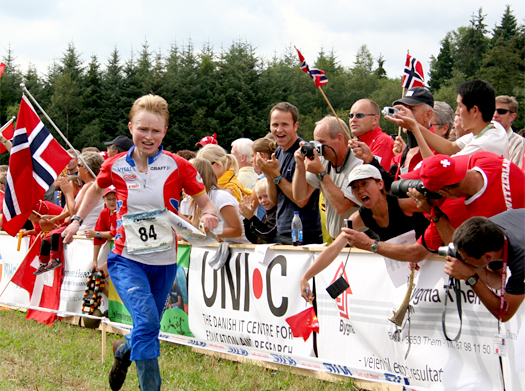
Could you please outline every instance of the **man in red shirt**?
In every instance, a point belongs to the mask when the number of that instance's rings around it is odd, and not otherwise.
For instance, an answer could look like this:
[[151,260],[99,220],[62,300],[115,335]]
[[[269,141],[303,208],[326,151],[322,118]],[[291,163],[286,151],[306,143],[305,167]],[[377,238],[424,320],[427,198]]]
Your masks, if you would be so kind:
[[376,102],[369,99],[361,99],[354,103],[349,114],[349,125],[353,135],[366,144],[382,166],[388,171],[391,165],[391,161],[394,156],[393,152],[394,140],[379,127],[380,114],[380,110]]
[[[403,175],[403,179],[421,179],[425,188],[431,191],[453,199],[463,199],[468,217],[479,216],[490,217],[508,210],[525,208],[525,173],[507,159],[490,152],[482,151],[475,153],[471,156],[467,155],[450,156],[444,155],[435,155],[423,160],[421,167],[410,173]],[[414,189],[410,189],[411,197],[416,200],[419,208],[431,215],[431,219],[437,223],[436,225],[442,238],[451,238],[454,230],[447,215],[443,213],[439,207],[430,205],[425,197]]]
[[[490,152],[482,151],[471,155],[461,155],[453,157],[445,155],[435,155],[423,160],[420,168],[403,175],[403,179],[421,179],[424,185],[429,191],[439,193],[447,198],[438,207],[439,201],[431,201],[435,204],[430,205],[425,197],[414,189],[409,191],[412,198],[416,200],[419,208],[429,215],[432,223],[425,233],[424,238],[427,246],[434,250],[440,241],[435,230],[439,231],[443,243],[450,243],[456,227],[468,218],[475,216],[491,217],[508,210],[525,208],[525,173],[509,160]],[[420,237],[417,244],[409,245],[380,242],[374,251],[381,255],[401,261],[418,262],[430,255]],[[348,230],[345,236],[352,247],[369,250],[374,241],[361,232]]]
[[445,155],[436,155],[424,160],[420,168],[410,173],[403,175],[403,179],[422,179],[424,186],[430,191],[439,193],[446,197],[455,198],[465,198],[465,204],[469,217],[474,216],[490,217],[511,209],[525,208],[525,174],[513,163],[507,159],[490,152],[483,151],[475,153],[471,156],[463,155],[452,157]]

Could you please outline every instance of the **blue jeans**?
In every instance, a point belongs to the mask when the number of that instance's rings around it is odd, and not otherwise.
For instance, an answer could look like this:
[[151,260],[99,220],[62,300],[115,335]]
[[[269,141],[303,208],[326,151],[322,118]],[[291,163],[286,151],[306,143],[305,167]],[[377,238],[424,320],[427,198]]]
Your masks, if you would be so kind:
[[162,315],[167,305],[170,292],[176,275],[177,265],[146,265],[126,258],[111,252],[108,257],[107,265],[111,280],[120,298],[132,317],[133,325],[131,333],[126,337],[131,351],[131,361],[155,359],[160,356],[160,344],[158,337]]

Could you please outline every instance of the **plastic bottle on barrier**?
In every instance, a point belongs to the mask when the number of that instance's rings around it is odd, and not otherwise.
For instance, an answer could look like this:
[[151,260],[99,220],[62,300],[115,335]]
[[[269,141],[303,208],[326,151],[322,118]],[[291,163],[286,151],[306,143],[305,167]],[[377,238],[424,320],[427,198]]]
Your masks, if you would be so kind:
[[294,211],[294,216],[293,218],[291,227],[292,231],[292,243],[294,246],[303,245],[303,230],[302,223],[300,218],[299,211]]

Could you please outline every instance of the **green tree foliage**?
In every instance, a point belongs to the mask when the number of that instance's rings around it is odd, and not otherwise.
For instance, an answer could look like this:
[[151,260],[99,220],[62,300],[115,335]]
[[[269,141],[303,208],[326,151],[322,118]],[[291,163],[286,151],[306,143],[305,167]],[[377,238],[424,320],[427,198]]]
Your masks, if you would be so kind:
[[[107,59],[99,59],[94,52],[85,64],[73,42],[68,43],[62,57],[50,64],[45,75],[39,75],[33,64],[21,73],[10,46],[2,60],[6,65],[5,73],[0,80],[0,123],[4,122],[17,112],[22,92],[19,85],[22,81],[75,147],[96,146],[103,149],[104,143],[121,134],[128,135],[128,113],[135,99],[149,93],[162,95],[169,102],[170,120],[164,146],[167,150],[195,149],[195,143],[205,136],[217,133],[220,144],[229,150],[232,141],[238,137],[260,138],[268,132],[268,115],[272,105],[286,100],[299,108],[299,135],[305,139],[312,139],[315,122],[333,113],[320,91],[301,69],[296,50],[291,44],[281,53],[276,53],[269,59],[258,56],[255,48],[248,42],[239,39],[218,50],[206,42],[197,50],[190,39],[181,45],[174,42],[166,52],[152,48],[146,39],[137,51],[124,60],[116,47]],[[489,32],[481,9],[473,15],[468,24],[446,34],[437,57],[432,56],[428,83],[436,100],[442,100],[456,108],[456,85],[474,78],[484,78],[494,85],[497,93],[517,96],[520,106],[515,129],[523,127],[525,95],[525,27],[518,23],[508,5],[499,23]],[[342,65],[335,50],[320,49],[317,55],[303,52],[309,65],[324,70],[329,81],[322,89],[340,118],[347,121],[350,108],[358,99],[369,98],[377,102],[380,107],[389,106],[402,95],[401,77],[389,78],[384,68],[385,58],[374,56],[365,44],[358,49],[353,64]],[[381,116],[380,126],[389,133],[397,133],[397,128]],[[0,163],[8,160],[5,154],[0,157]],[[399,64],[399,76],[404,64]],[[40,115],[52,133],[44,117]]]
[[455,89],[456,85],[467,80],[478,78],[489,81],[495,89],[497,95],[514,95],[519,101],[518,117],[514,123],[514,128],[519,130],[524,126],[525,84],[525,26],[519,24],[509,5],[507,5],[502,16],[500,23],[495,26],[490,37],[485,22],[486,17],[480,8],[478,12],[472,16],[469,27],[463,26],[454,31],[448,32],[442,41],[438,57],[431,56],[430,77],[428,83],[436,99],[445,101],[455,107],[456,94]]
[[430,68],[429,73],[430,79],[428,83],[431,91],[438,91],[444,83],[452,77],[452,72],[454,68],[454,58],[452,54],[452,49],[451,34],[447,33],[446,37],[441,42],[441,48],[439,53],[437,59],[433,56],[431,56]]
[[455,55],[454,67],[466,75],[475,75],[481,67],[483,56],[489,48],[490,39],[486,35],[488,31],[484,22],[486,16],[482,12],[481,7],[476,14],[473,15],[470,21],[470,26],[461,28],[455,34],[455,42],[456,46]]

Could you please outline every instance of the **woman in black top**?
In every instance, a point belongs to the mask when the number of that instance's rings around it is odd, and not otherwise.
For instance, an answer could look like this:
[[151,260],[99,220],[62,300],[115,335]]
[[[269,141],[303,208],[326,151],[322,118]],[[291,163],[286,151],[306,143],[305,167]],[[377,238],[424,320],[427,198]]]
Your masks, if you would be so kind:
[[[352,194],[362,206],[351,217],[353,229],[358,230],[364,227],[368,228],[367,234],[377,240],[385,241],[415,229],[416,238],[423,234],[429,222],[417,207],[415,202],[409,198],[402,198],[386,193],[380,171],[375,166],[364,164],[355,168],[349,176],[349,185],[352,189]],[[348,243],[342,232],[330,246],[325,249],[317,258],[301,279],[301,294],[307,300],[313,300],[313,294],[307,282],[328,266]]]

